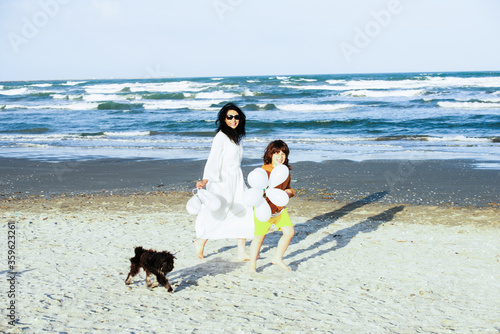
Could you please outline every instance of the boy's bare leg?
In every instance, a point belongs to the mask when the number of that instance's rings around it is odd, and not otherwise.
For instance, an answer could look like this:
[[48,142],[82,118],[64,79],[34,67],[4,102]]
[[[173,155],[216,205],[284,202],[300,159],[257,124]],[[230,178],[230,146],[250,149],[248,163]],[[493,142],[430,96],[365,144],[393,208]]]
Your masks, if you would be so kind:
[[247,252],[246,251],[246,239],[242,238],[238,238],[240,239],[237,239],[238,257],[237,257],[239,261],[248,261],[250,258]]
[[198,258],[203,259],[204,257],[204,249],[206,242],[207,244],[208,239],[201,239],[199,238],[195,240],[194,243],[196,254]]
[[271,262],[285,270],[289,271],[292,269],[286,265],[283,261],[283,256],[289,245],[294,235],[294,226],[283,226],[281,229],[283,234],[278,243],[275,255]]
[[265,236],[266,235],[262,236],[255,235],[250,246],[250,260],[248,270],[249,272],[254,273],[256,272],[256,262],[262,245],[264,240]]

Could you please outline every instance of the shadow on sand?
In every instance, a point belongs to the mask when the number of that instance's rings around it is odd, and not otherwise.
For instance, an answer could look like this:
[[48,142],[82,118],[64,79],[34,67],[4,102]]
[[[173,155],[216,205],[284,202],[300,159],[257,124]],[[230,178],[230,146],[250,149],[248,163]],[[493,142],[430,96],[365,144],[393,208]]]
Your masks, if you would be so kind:
[[173,286],[176,293],[192,286],[197,286],[199,279],[205,276],[215,276],[221,274],[228,274],[240,267],[247,264],[243,262],[234,262],[223,259],[215,258],[211,260],[203,263],[176,271],[171,275],[166,275]]
[[[307,248],[302,248],[285,255],[285,259],[297,258],[302,253],[316,249],[327,244],[331,244],[331,247],[320,250],[306,257],[300,258],[293,261],[288,265],[295,271],[297,266],[301,263],[322,255],[326,253],[331,252],[346,246],[360,232],[367,233],[375,231],[381,224],[391,221],[395,214],[403,210],[404,206],[400,205],[368,218],[361,222],[349,227],[327,235]],[[388,194],[387,190],[370,195],[360,200],[348,204],[338,209],[315,217],[301,224],[295,226],[296,234],[292,240],[291,245],[300,243],[310,235],[315,233],[329,226],[342,217],[359,208],[365,205],[376,202]],[[260,252],[264,253],[276,247],[278,241],[281,236],[281,232],[276,231],[271,234],[266,248]],[[270,263],[258,268],[259,272],[272,265]]]

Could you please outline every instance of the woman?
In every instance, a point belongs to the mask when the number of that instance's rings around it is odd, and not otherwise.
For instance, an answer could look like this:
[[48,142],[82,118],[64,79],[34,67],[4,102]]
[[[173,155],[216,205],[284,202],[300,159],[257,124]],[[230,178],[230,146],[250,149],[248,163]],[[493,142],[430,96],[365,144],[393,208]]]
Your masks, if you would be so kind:
[[243,195],[246,188],[241,167],[243,151],[241,140],[245,135],[245,124],[246,118],[243,112],[234,103],[228,103],[219,111],[216,123],[218,127],[216,135],[213,140],[210,153],[204,169],[203,180],[196,183],[197,188],[206,188],[210,193],[218,197],[222,204],[219,210],[212,211],[204,204],[196,220],[196,232],[197,238],[194,242],[197,256],[202,260],[205,245],[208,239],[238,238],[238,259],[242,261],[248,260],[249,256],[246,251],[246,239],[253,239],[253,212],[251,207],[247,207],[243,202]]

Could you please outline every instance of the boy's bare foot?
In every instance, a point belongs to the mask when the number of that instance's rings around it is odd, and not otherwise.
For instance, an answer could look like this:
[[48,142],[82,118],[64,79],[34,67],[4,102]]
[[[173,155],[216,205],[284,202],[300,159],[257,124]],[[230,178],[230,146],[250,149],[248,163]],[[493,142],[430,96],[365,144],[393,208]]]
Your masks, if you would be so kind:
[[272,264],[276,265],[287,271],[291,271],[291,268],[285,264],[282,260],[273,259],[271,262],[272,262]]
[[194,243],[196,254],[199,259],[203,259],[204,257],[204,248],[206,241],[207,240],[201,239],[197,239],[193,241],[195,242]]

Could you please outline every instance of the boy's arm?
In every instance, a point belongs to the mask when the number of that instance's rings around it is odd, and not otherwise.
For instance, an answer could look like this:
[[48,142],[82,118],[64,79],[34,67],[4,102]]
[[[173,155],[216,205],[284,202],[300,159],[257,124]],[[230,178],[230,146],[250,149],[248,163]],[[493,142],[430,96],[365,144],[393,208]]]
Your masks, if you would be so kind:
[[288,194],[289,198],[294,197],[295,195],[295,190],[291,188],[291,177],[289,176],[287,180],[287,184],[285,188],[285,192]]

